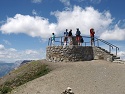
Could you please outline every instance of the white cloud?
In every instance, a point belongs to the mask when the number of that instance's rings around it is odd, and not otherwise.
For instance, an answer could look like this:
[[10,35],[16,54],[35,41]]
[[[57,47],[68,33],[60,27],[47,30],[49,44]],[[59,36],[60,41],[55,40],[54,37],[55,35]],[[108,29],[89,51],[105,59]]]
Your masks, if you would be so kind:
[[64,5],[69,6],[70,6],[70,0],[60,0]]
[[43,49],[37,50],[28,49],[23,51],[19,51],[13,48],[8,48],[8,49],[3,46],[5,45],[0,44],[0,60],[5,61],[13,62],[17,60],[37,60],[45,58],[45,53],[46,55],[45,51],[41,50]]
[[5,45],[0,44],[0,60],[5,60],[9,58],[12,58],[16,56],[14,53],[16,52],[16,49],[12,48],[7,49],[3,46]]
[[122,29],[120,28],[116,25],[114,29],[112,30],[107,30],[100,35],[100,38],[106,40],[125,40],[125,29]]
[[17,50],[13,48],[9,48],[8,51],[15,52],[17,52]]
[[5,49],[4,45],[0,44],[0,50],[4,50]]
[[119,58],[120,56],[120,59],[125,60],[125,51],[121,51],[119,52],[118,53]]
[[33,8],[32,13],[33,15],[37,15],[36,9],[35,11]]
[[10,45],[12,44],[7,40],[3,40],[5,44]]
[[65,11],[59,12],[59,11],[52,13],[57,17],[58,23],[57,29],[63,31],[67,28],[69,29],[73,29],[73,33],[75,33],[76,29],[76,28],[80,28],[81,31],[83,35],[89,35],[89,29],[93,27],[96,31],[98,31],[97,35],[98,34],[101,33],[103,29],[105,30],[112,22],[113,18],[112,20],[111,15],[108,11],[103,11],[105,12],[101,13],[97,10],[96,10],[92,7],[87,7],[84,9],[82,9],[82,8],[78,6],[74,6],[74,9],[69,11]]
[[[51,36],[51,35],[53,31],[56,35],[57,36],[62,35],[66,28],[68,29],[72,29],[73,30],[73,34],[75,34],[76,28],[79,28],[83,36],[84,35],[89,35],[89,30],[90,28],[94,28],[96,33],[96,36],[101,36],[99,37],[104,39],[111,40],[124,40],[125,38],[125,32],[124,34],[125,29],[120,28],[118,25],[113,25],[114,19],[111,15],[109,11],[106,11],[100,12],[92,7],[87,7],[84,9],[78,6],[74,6],[74,8],[69,10],[51,12],[52,15],[56,17],[57,21],[57,23],[49,23],[49,20],[43,17],[26,15],[17,14],[12,18],[8,18],[5,24],[4,24],[0,27],[0,31],[3,31],[1,32],[6,34],[11,33],[24,33],[30,36],[34,37],[38,37],[47,38]],[[114,29],[110,29],[111,24]],[[64,2],[66,0],[62,1]],[[35,11],[34,12],[35,14]],[[121,37],[118,37],[119,36]]]
[[36,50],[28,49],[24,51],[20,51],[19,54],[20,57],[18,57],[18,60],[22,59],[25,60],[37,60],[45,58],[46,54],[45,51],[41,50],[43,49]]
[[43,38],[46,38],[51,36],[51,33],[55,31],[55,26],[57,26],[53,23],[49,23],[47,18],[46,20],[45,18],[36,16],[34,17],[27,15],[16,14],[14,18],[8,18],[6,23],[5,24],[1,26],[0,31],[1,29],[2,33],[18,33],[16,34],[20,33],[24,33],[30,36],[35,37],[39,36]]
[[43,1],[41,0],[32,0],[33,3],[41,3]]
[[25,52],[27,55],[32,54],[38,54],[38,52],[34,50],[26,50]]

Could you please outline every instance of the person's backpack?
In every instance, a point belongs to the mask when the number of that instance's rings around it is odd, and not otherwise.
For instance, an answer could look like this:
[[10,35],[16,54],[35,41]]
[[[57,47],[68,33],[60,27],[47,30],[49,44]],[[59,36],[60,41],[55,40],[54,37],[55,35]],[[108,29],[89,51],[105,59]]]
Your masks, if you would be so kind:
[[68,36],[72,36],[72,32],[70,30]]
[[83,43],[84,41],[82,37],[81,38],[80,42]]

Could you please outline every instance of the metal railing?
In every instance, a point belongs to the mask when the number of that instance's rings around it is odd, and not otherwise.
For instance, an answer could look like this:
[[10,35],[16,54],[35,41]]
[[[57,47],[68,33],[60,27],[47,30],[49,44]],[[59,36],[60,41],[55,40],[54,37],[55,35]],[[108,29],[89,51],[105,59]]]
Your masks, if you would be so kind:
[[111,54],[111,49],[115,48],[115,50],[116,54],[115,52],[116,56],[117,56],[117,51],[118,53],[119,47],[116,46],[102,39],[96,38],[95,36],[95,43],[97,40],[97,46],[100,47],[99,44],[99,42],[101,42],[109,46],[109,51]]
[[[101,43],[105,44],[105,45],[109,46],[109,51],[111,54],[112,49],[116,48],[115,49],[115,54],[117,57],[117,53],[119,49],[120,48],[102,39],[100,39],[96,37],[94,37],[94,43],[93,41],[94,45],[94,46],[101,47],[100,44]],[[82,46],[91,46],[91,37],[87,36],[80,36],[84,39],[84,43],[83,41]],[[55,41],[54,45],[63,45],[64,43],[64,36],[58,36],[60,37],[55,37]],[[51,46],[52,44],[52,38],[50,37],[48,42],[48,46]],[[69,44],[68,40],[67,43],[68,44]]]

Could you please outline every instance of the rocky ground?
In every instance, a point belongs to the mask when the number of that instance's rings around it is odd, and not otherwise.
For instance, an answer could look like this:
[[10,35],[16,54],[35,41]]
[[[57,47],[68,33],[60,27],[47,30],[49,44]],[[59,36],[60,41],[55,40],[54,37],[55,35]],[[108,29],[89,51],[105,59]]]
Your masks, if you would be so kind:
[[123,64],[113,63],[101,60],[94,60],[92,61],[88,61],[74,62],[70,62],[64,63],[66,62],[60,63],[48,63],[46,62],[53,70],[49,73],[46,75],[29,82],[17,88],[10,93],[13,94],[61,94],[67,87],[71,87],[74,94],[125,94],[125,64]]

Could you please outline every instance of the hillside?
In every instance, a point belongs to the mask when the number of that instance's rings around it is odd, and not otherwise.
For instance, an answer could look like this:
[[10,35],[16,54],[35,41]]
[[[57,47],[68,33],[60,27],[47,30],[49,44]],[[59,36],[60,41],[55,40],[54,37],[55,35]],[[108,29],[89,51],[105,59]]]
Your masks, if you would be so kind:
[[[123,64],[113,63],[101,60],[84,61],[78,62],[66,62],[56,63],[48,62],[45,60],[38,60],[40,61],[35,61],[28,64],[25,64],[16,70],[12,71],[12,72],[4,77],[0,80],[0,84],[2,84],[4,82],[9,82],[7,81],[15,78],[19,80],[15,80],[14,91],[13,89],[11,93],[8,94],[61,94],[67,87],[71,87],[73,92],[76,94],[125,94],[125,69],[125,65]],[[44,70],[46,75],[39,75],[39,77],[33,80],[32,79],[28,82],[23,79],[27,79],[26,75],[23,74],[28,74],[28,77],[33,77],[30,75],[34,74],[38,74],[34,72],[41,67],[40,66],[44,66],[44,68],[42,67],[42,70]],[[19,86],[18,82],[22,82],[23,85]],[[19,76],[20,80],[18,78]]]
[[66,62],[56,63],[46,63],[52,70],[51,72],[46,75],[45,75],[27,83],[14,89],[11,93],[12,94],[61,94],[67,87],[71,87],[73,92],[76,94],[125,94],[125,65],[123,64],[113,63],[101,60],[95,60],[91,61],[87,61],[75,62],[70,62],[64,63]]
[[0,94],[5,94],[9,91],[10,91],[15,88],[25,83],[41,76],[44,75],[50,71],[46,64],[44,64],[44,60],[40,60],[42,61],[33,61],[29,63],[25,63],[21,64],[21,66],[13,70],[6,75],[0,79]]

